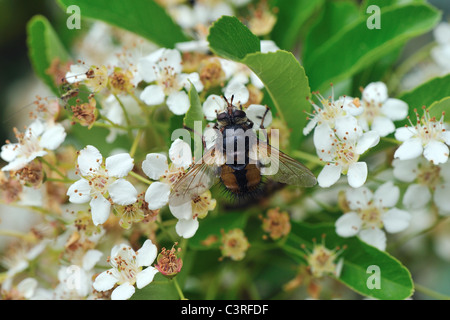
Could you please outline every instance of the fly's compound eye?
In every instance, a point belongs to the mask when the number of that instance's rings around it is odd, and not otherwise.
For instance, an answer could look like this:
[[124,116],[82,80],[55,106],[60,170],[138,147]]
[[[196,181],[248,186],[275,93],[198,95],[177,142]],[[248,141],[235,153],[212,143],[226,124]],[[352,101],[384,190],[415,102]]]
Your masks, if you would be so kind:
[[221,113],[217,115],[217,119],[218,121],[222,121],[227,120],[228,116],[225,112],[223,113]]
[[233,116],[238,118],[242,118],[246,117],[246,113],[243,111],[238,109],[233,112]]

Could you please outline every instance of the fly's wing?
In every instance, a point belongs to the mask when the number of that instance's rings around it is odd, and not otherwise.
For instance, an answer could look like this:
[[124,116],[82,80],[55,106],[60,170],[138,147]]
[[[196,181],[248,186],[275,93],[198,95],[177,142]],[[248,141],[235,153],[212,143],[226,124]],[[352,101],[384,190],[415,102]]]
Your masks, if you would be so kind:
[[275,181],[291,185],[306,187],[313,187],[317,182],[316,178],[312,172],[305,166],[296,160],[287,155],[281,151],[260,140],[258,140],[250,154],[251,159],[257,160],[262,175],[266,175],[271,179]]
[[179,179],[173,186],[169,199],[169,204],[172,206],[179,206],[196,198],[208,190],[216,183],[218,176],[219,168],[213,158],[214,153],[214,149],[213,149],[206,152],[202,159],[191,167],[186,174]]

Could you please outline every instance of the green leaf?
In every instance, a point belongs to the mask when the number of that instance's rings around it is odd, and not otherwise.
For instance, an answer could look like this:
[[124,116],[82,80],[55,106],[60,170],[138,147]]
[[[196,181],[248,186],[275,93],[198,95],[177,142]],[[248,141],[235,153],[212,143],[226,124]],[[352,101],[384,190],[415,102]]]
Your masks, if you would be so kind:
[[308,79],[303,68],[293,55],[292,53],[280,50],[274,53],[263,53],[259,52],[259,41],[237,18],[223,17],[210,28],[210,34],[208,38],[211,50],[221,56],[247,65],[262,81],[276,108],[277,116],[281,118],[291,131],[290,141],[292,148],[298,148],[303,137],[302,131],[306,121],[306,116],[303,111],[309,111],[311,107],[307,99],[311,95],[309,86]]
[[[247,216],[243,213],[226,213],[226,214],[215,216],[208,216],[205,218],[199,220],[200,226],[194,237],[189,240],[189,247],[196,250],[200,250],[219,249],[221,244],[220,242],[222,231],[226,232],[232,229],[238,228],[242,229],[245,227],[247,220]],[[210,240],[214,240],[212,239],[218,240],[208,245],[206,243]]]
[[32,65],[36,73],[42,80],[56,95],[60,95],[59,89],[58,89],[52,76],[47,73],[48,70],[55,59],[59,59],[59,63],[66,63],[70,61],[70,57],[50,23],[44,16],[36,15],[27,23],[27,41],[29,57]]
[[333,1],[327,1],[322,11],[322,15],[313,26],[312,26],[305,39],[303,47],[302,56],[306,65],[308,60],[311,60],[314,56],[314,52],[323,45],[331,38],[342,30],[346,26],[358,19],[358,8],[353,1],[341,1],[337,2]]
[[301,29],[316,10],[322,6],[324,0],[307,1],[277,0],[275,6],[278,8],[277,21],[271,33],[271,39],[281,48],[287,50],[291,50],[295,44]]
[[249,54],[242,62],[252,69],[264,84],[277,110],[277,114],[287,125],[291,131],[290,138],[290,143],[292,148],[297,148],[304,137],[303,130],[307,120],[304,112],[310,110],[311,106],[307,99],[311,96],[308,80],[304,70],[295,58],[292,53],[284,51],[276,51],[278,52],[262,54],[262,53]]
[[210,29],[210,32],[208,36],[209,46],[214,53],[225,58],[236,61],[243,59],[247,54],[260,51],[260,39],[256,36],[244,25],[235,17],[224,16],[214,23]]
[[450,95],[450,73],[449,75],[434,78],[426,82],[407,92],[401,93],[397,98],[402,100],[409,104],[410,111],[409,115],[413,119],[415,119],[414,109],[418,109],[418,110],[424,106],[428,108],[434,103]]
[[[313,244],[313,239],[320,240],[325,233],[324,245],[329,249],[333,249],[337,247],[346,248],[339,257],[343,257],[343,267],[338,280],[353,290],[365,296],[372,297],[378,299],[405,299],[411,296],[414,290],[413,284],[410,273],[399,261],[387,253],[379,250],[363,242],[356,237],[348,238],[341,238],[336,234],[334,225],[316,225],[312,226],[304,223],[293,222],[291,232],[283,248],[290,256],[300,263],[304,263],[304,252],[300,246],[304,244],[308,250],[312,250]],[[368,270],[369,266],[378,266],[380,271],[380,289],[370,289],[367,285],[368,280],[372,273]]]
[[185,116],[183,121],[183,125],[191,130],[191,136],[194,142],[194,153],[195,159],[200,159],[203,151],[202,137],[204,129],[206,126],[206,120],[203,113],[202,107],[199,96],[195,87],[192,83],[189,92],[190,107]]
[[[431,117],[434,117],[439,121],[444,113],[448,115],[450,115],[450,96],[438,101],[437,101],[431,105],[428,109],[429,112]],[[449,122],[448,119],[447,117],[447,122]]]
[[324,90],[328,87],[330,82],[336,82],[352,76],[352,75],[377,61],[394,47],[430,30],[439,22],[441,15],[439,11],[428,5],[415,3],[401,6],[390,6],[380,12],[381,29],[368,29],[366,22],[369,15],[364,15],[354,22],[344,28],[327,41],[309,57],[305,61],[305,68],[310,78],[312,89]]
[[183,32],[181,28],[171,18],[162,7],[152,0],[135,0],[131,1],[115,0],[57,0],[65,8],[75,4],[80,8],[81,16],[100,20],[135,33],[163,47],[173,48],[176,43],[189,40]]

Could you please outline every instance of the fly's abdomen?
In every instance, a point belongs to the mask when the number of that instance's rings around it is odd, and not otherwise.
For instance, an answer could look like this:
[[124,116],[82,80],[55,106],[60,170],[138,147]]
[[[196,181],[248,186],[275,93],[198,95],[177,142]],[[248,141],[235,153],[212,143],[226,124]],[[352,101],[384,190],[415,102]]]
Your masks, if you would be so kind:
[[239,170],[234,170],[231,166],[225,165],[222,167],[221,174],[221,179],[226,189],[236,195],[243,196],[247,194],[251,193],[257,190],[261,182],[261,175],[259,170],[254,164],[250,164]]

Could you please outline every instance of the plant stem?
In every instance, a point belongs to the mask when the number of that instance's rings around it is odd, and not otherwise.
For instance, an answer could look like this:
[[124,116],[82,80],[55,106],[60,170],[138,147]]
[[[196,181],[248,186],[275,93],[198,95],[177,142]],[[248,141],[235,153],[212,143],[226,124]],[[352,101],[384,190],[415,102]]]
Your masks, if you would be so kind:
[[46,181],[53,182],[70,183],[71,183],[71,184],[76,182],[76,180],[66,179],[49,178],[48,177],[44,180]]
[[131,126],[131,122],[128,115],[127,111],[124,105],[120,99],[116,94],[113,94],[116,99],[121,107],[124,114],[125,120],[127,124],[127,128],[128,134],[130,140],[133,140],[133,136]]
[[429,227],[418,232],[409,235],[405,235],[404,237],[400,239],[396,242],[388,246],[388,250],[386,251],[390,251],[395,249],[403,245],[408,242],[408,241],[417,237],[425,234],[431,231],[444,221],[450,217],[442,217],[442,216],[437,218],[435,222]]
[[66,175],[65,175],[59,171],[56,167],[51,164],[46,160],[43,157],[39,158],[41,162],[42,162],[48,166],[51,170],[55,172],[64,179],[66,179]]
[[294,150],[292,153],[293,156],[297,158],[311,162],[317,164],[322,165],[324,164],[318,157],[302,151],[298,150]]
[[139,130],[133,142],[133,144],[130,150],[130,156],[133,158],[136,152],[138,146],[143,134],[143,130]]
[[184,295],[180,287],[176,278],[176,277],[172,279],[172,280],[181,300],[187,300]]
[[151,180],[147,179],[136,173],[132,171],[130,171],[129,174],[130,175],[140,181],[149,185],[151,185],[153,182]]
[[415,283],[415,287],[416,291],[433,298],[440,300],[450,300],[450,296],[445,295],[438,292],[434,291],[419,284]]
[[9,230],[0,230],[0,236],[7,236],[19,238],[23,240],[29,240],[30,238],[30,236],[26,234],[20,232]]

